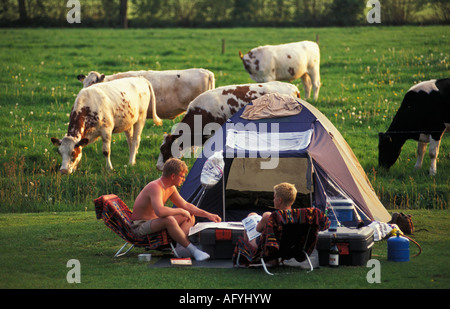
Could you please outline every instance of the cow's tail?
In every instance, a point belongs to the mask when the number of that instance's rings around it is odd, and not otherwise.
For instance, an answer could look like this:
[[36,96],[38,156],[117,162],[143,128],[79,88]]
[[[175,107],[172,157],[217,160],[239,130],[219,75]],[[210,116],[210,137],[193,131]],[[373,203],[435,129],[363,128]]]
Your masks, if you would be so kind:
[[159,118],[157,114],[156,103],[156,97],[154,93],[153,88],[150,82],[147,80],[149,88],[150,94],[150,98],[149,107],[153,108],[152,109],[152,118],[156,126],[162,126],[163,123],[161,119]]
[[211,72],[209,75],[208,85],[208,89],[210,90],[215,89],[215,77],[213,73]]

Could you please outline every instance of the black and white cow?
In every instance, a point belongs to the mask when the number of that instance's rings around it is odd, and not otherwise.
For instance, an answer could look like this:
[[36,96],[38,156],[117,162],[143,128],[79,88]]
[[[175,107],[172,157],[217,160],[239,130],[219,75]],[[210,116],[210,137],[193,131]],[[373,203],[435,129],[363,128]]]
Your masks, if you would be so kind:
[[418,156],[415,168],[421,168],[426,147],[428,142],[430,145],[429,153],[431,160],[430,175],[436,175],[436,163],[439,151],[440,142],[443,135],[450,126],[450,78],[445,79],[431,80],[420,83],[410,88],[406,94],[399,109],[386,133],[379,133],[379,165],[388,169],[395,163],[399,156],[403,145],[409,138],[418,141]]

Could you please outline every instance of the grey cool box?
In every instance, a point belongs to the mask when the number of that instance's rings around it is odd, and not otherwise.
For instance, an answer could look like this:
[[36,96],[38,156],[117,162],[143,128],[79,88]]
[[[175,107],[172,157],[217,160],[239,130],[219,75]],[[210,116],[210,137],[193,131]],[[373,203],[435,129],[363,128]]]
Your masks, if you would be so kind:
[[339,265],[360,266],[366,266],[367,261],[370,259],[372,252],[372,247],[374,243],[374,232],[372,228],[368,227],[357,228],[338,227],[336,231],[325,231],[319,232],[317,247],[319,254],[319,262],[320,266],[325,266],[329,264],[329,252],[333,239],[333,234],[336,234],[337,244],[339,251]]
[[235,248],[235,246],[239,237],[244,235],[244,229],[240,230],[230,229],[208,228],[201,231],[194,236],[198,238],[198,242],[201,246],[201,249],[205,252],[209,254],[211,259],[231,259]]

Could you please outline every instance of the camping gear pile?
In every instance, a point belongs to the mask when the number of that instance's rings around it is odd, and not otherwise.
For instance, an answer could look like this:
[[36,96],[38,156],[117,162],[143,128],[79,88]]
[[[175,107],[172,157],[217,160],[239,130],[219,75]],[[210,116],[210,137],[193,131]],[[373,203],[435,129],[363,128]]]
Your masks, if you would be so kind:
[[[351,265],[361,265],[370,258],[373,242],[386,238],[393,226],[386,223],[392,218],[376,195],[363,169],[349,146],[341,134],[329,120],[316,108],[303,100],[277,94],[268,94],[252,102],[232,116],[204,145],[203,151],[192,167],[180,192],[181,196],[189,202],[196,202],[201,194],[201,203],[198,207],[215,214],[230,222],[240,222],[251,212],[261,214],[267,211],[273,211],[273,187],[282,182],[294,183],[298,191],[296,202],[292,208],[316,208],[327,214],[334,229],[338,227],[337,235],[346,243],[349,260],[344,259],[345,263]],[[220,178],[215,185],[209,185],[207,191],[202,180],[202,171],[209,158],[223,158]],[[360,242],[358,253],[354,254],[354,242]],[[365,226],[370,226],[360,231],[349,233],[350,228],[354,230]],[[319,232],[318,246],[326,237],[326,233],[321,237]],[[380,225],[384,228],[385,232],[380,231]],[[280,102],[286,105],[280,109]]]
[[[268,211],[273,212],[273,187],[282,182],[293,183],[298,191],[296,201],[292,208],[318,212],[317,216],[325,214],[328,230],[314,228],[313,239],[296,241],[317,244],[319,265],[327,265],[332,234],[339,251],[340,265],[364,265],[371,256],[373,243],[394,236],[399,237],[400,229],[409,235],[415,232],[411,216],[396,213],[392,218],[377,197],[364,171],[349,146],[334,125],[316,108],[305,101],[278,94],[268,94],[252,102],[232,116],[205,144],[201,155],[193,165],[179,193],[184,199],[202,209],[222,216],[223,223],[199,222],[191,230],[189,237],[201,245],[213,259],[230,259],[239,247],[247,261],[262,260],[268,250],[256,250],[251,257],[249,251],[240,240],[245,232],[242,222],[251,211],[260,214]],[[156,233],[144,239],[136,239],[130,231],[130,211],[118,197],[106,195],[95,200],[97,218],[104,220],[106,225],[126,241],[125,245],[117,252],[116,257],[125,254],[134,246],[157,248],[171,245],[171,241],[165,233]],[[295,254],[298,263],[306,258],[312,267],[309,257],[311,253],[311,246],[302,248],[302,255]],[[280,233],[279,238],[272,236],[271,247],[279,248],[286,240]],[[419,244],[402,233],[402,239],[393,240],[405,245],[403,238],[414,242],[421,249]],[[122,253],[128,243],[132,245],[126,252]],[[400,261],[405,259],[395,257],[390,260]],[[304,224],[306,220],[299,220],[296,224]]]

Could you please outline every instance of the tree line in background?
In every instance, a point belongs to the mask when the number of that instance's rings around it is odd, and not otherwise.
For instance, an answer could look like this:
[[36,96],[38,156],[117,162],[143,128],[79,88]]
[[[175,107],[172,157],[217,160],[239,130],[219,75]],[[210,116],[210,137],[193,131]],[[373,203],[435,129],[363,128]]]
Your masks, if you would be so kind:
[[[222,27],[269,26],[267,27],[298,26],[306,27],[311,26],[351,26],[367,24],[366,15],[370,7],[367,7],[368,0],[79,0],[81,17],[81,23],[76,25],[83,27]],[[7,27],[24,26],[61,27],[74,25],[68,23],[66,16],[71,9],[74,1],[60,0],[0,0],[0,26]],[[387,25],[420,24],[450,24],[450,0],[379,0],[381,17],[381,23]]]

